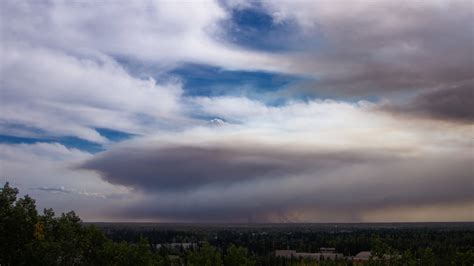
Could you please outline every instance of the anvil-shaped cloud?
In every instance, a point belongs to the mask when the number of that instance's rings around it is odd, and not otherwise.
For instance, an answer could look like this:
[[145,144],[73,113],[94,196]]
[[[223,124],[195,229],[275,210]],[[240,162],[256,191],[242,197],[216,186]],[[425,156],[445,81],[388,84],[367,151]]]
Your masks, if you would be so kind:
[[[468,144],[469,127],[461,125],[438,125],[417,120],[399,121],[383,113],[371,112],[372,106],[362,103],[350,105],[336,102],[295,103],[282,107],[264,107],[244,110],[246,99],[219,99],[223,101],[242,101],[238,110],[219,108],[221,117],[233,112],[241,112],[242,123],[217,127],[200,127],[178,134],[163,134],[158,137],[136,140],[121,144],[86,161],[79,167],[98,172],[106,182],[133,188],[146,195],[145,199],[122,210],[122,214],[131,213],[143,219],[162,219],[174,221],[267,221],[343,220],[361,221],[381,209],[397,207],[406,208],[444,204],[474,204],[471,162],[474,158]],[[443,138],[438,135],[439,129],[449,133],[450,138]],[[317,216],[324,212],[325,217]],[[208,101],[206,106],[213,106]]]

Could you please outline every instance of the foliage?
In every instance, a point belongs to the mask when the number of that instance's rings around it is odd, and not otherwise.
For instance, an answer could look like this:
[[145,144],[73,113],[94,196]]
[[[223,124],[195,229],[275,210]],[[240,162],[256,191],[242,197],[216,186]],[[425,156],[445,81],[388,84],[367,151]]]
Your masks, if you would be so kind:
[[[35,201],[27,195],[22,198],[17,198],[19,191],[6,183],[0,191],[0,265],[196,265],[211,266],[230,265],[247,266],[351,265],[351,260],[321,261],[294,258],[290,259],[275,257],[274,249],[292,249],[302,252],[317,252],[320,247],[334,247],[346,256],[353,256],[360,251],[371,250],[373,255],[367,265],[474,265],[474,236],[473,223],[445,226],[440,224],[401,226],[397,228],[385,225],[378,226],[372,225],[346,225],[336,230],[325,225],[310,226],[306,225],[265,226],[259,227],[246,226],[238,227],[188,226],[177,230],[180,225],[142,227],[136,225],[126,226],[108,225],[99,227],[84,224],[73,211],[56,216],[52,209],[45,209],[42,215],[37,213]],[[165,248],[155,249],[157,243],[201,243],[186,250],[182,248],[176,250]]]
[[251,266],[255,265],[255,261],[250,258],[249,258],[247,249],[242,247],[238,247],[232,244],[227,250],[227,254],[225,255],[224,260],[226,266]]
[[221,254],[215,247],[211,246],[207,243],[205,243],[202,248],[199,249],[195,251],[193,251],[188,254],[187,259],[188,265],[193,266],[218,266],[223,265],[223,263],[221,258]]
[[141,239],[138,244],[115,243],[110,240],[98,229],[93,226],[84,226],[78,216],[71,211],[56,218],[52,209],[45,209],[43,215],[38,215],[34,200],[27,196],[17,199],[18,189],[10,187],[7,182],[0,192],[0,265],[164,265],[164,260],[159,255],[152,252],[146,239]]

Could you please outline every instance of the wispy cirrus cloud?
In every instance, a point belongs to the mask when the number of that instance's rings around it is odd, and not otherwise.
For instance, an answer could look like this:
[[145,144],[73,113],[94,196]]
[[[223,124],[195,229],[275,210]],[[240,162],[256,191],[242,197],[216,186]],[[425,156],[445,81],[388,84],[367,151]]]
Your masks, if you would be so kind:
[[32,189],[46,192],[53,193],[61,193],[68,194],[72,193],[72,191],[63,187],[48,187],[44,186],[42,187],[32,188]]
[[65,186],[59,187],[50,187],[45,186],[41,187],[31,188],[31,189],[49,193],[56,194],[60,193],[65,194],[75,194],[87,197],[94,197],[101,198],[105,199],[108,196],[98,193],[92,192],[88,192],[83,190],[81,191],[77,191],[73,189],[69,189],[64,187]]

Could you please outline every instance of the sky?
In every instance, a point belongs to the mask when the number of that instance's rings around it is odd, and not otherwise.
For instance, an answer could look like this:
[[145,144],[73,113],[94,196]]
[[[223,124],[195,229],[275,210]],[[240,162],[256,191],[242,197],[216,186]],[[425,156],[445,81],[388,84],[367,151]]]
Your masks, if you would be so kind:
[[265,0],[127,1],[0,0],[0,182],[7,182],[36,199],[38,209],[53,208],[58,213],[74,210],[84,221],[161,222],[394,222],[474,221],[474,4],[471,0],[395,1],[352,0],[276,1]]

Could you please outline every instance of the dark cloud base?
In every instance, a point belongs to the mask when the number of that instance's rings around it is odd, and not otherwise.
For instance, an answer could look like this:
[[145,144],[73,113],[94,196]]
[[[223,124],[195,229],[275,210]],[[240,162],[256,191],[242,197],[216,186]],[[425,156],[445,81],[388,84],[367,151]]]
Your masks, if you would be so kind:
[[247,144],[228,146],[206,144],[193,146],[183,145],[162,147],[121,147],[98,155],[80,167],[96,171],[108,182],[137,189],[143,197],[139,202],[132,203],[114,211],[116,216],[132,216],[140,219],[166,221],[201,222],[249,222],[326,221],[361,221],[364,213],[391,208],[408,208],[446,204],[459,204],[474,203],[474,189],[472,161],[474,157],[455,154],[445,154],[408,157],[388,151],[360,151],[304,153],[296,153],[281,146],[261,147]]
[[227,186],[236,183],[261,179],[276,179],[308,173],[323,173],[331,167],[356,163],[371,160],[381,159],[381,154],[364,154],[356,151],[346,152],[315,152],[293,151],[282,146],[269,147],[259,144],[235,146],[216,144],[212,146],[175,145],[167,147],[134,147],[130,146],[113,149],[97,155],[93,159],[82,164],[79,168],[97,171],[103,179],[111,183],[134,187],[139,189],[151,191],[174,191],[194,189],[199,187],[213,185]]

